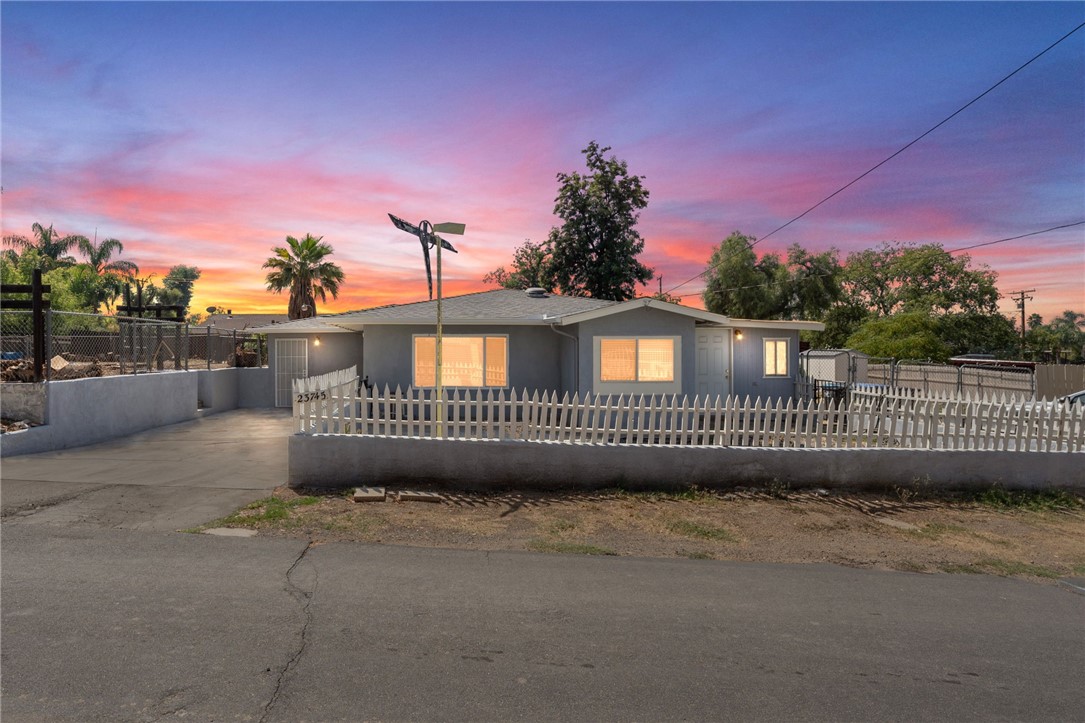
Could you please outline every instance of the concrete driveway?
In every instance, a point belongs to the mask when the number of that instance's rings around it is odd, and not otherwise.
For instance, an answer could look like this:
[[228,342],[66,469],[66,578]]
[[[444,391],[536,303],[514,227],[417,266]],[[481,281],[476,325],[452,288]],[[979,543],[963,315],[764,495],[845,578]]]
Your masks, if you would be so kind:
[[61,524],[87,524],[101,527],[163,531],[185,529],[222,516],[267,494],[286,481],[288,436],[291,431],[291,417],[286,410],[247,410],[226,412],[147,431],[118,440],[54,452],[4,458],[0,467],[0,511],[6,523]]

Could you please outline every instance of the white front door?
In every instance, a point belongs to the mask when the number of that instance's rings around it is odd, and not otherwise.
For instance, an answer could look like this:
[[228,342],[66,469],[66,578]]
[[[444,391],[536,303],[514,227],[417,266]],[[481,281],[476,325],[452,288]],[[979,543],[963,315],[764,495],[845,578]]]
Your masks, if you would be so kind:
[[696,334],[696,395],[701,398],[727,397],[731,392],[729,353],[730,329],[697,329]]
[[276,407],[292,407],[292,383],[294,379],[308,377],[307,362],[307,339],[276,339],[275,347]]

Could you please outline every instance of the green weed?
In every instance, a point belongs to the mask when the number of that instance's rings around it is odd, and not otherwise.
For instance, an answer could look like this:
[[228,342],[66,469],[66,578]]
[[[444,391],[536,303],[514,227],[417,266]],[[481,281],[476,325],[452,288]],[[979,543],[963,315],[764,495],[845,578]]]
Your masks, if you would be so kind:
[[1081,497],[1062,490],[1008,490],[999,486],[993,486],[972,495],[971,500],[981,505],[1004,510],[1018,509],[1030,511],[1071,511],[1085,508],[1085,501]]
[[725,528],[707,525],[687,520],[677,520],[668,524],[668,529],[673,533],[689,537],[728,542],[737,542],[737,538]]
[[303,496],[287,500],[271,497],[256,501],[219,521],[219,524],[251,527],[266,523],[283,521],[290,517],[290,510],[297,507],[313,505],[320,502],[320,498],[313,496]]

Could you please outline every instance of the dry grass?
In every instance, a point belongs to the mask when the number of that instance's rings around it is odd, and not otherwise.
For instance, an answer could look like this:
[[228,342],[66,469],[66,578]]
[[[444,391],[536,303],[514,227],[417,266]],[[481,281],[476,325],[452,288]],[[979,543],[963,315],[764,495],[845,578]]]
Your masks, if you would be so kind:
[[1041,582],[1085,572],[1085,502],[1073,495],[994,495],[938,499],[763,489],[716,493],[693,489],[677,493],[631,493],[618,490],[553,494],[505,493],[501,494],[443,493],[443,503],[387,502],[356,504],[344,493],[298,492],[283,488],[275,496],[210,525],[251,526],[266,535],[292,536],[324,541],[347,541],[484,550],[529,550],[567,554],[604,554],[789,563],[817,562],[932,573],[979,573],[1019,577]]

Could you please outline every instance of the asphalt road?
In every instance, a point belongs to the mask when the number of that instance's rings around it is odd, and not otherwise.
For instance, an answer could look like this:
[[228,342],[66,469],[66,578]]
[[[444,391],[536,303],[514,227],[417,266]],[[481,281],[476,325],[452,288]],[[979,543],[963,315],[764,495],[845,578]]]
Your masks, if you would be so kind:
[[[923,575],[821,566],[792,566],[417,549],[361,544],[319,544],[264,538],[228,538],[171,532],[200,514],[218,513],[193,500],[153,498],[164,489],[236,491],[262,497],[267,491],[236,468],[258,470],[260,462],[221,433],[209,434],[208,418],[161,433],[192,437],[194,445],[174,463],[203,465],[203,478],[181,469],[171,485],[115,484],[132,497],[122,512],[93,499],[96,484],[108,490],[115,449],[84,448],[87,482],[74,470],[43,498],[23,474],[11,488],[20,496],[9,505],[9,461],[4,460],[0,634],[0,712],[4,721],[84,721],[577,720],[1059,720],[1085,718],[1085,596],[1057,587],[975,575]],[[267,427],[267,455],[285,441]]]

